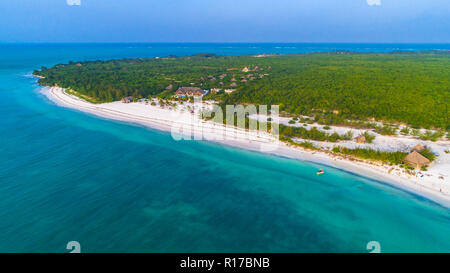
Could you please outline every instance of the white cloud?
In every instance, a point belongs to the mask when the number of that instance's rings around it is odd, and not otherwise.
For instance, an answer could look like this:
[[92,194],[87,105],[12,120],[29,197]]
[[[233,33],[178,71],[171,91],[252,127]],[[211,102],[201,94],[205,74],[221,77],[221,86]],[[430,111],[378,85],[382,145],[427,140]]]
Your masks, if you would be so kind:
[[381,4],[381,0],[366,0],[368,5],[371,6],[380,6]]
[[66,0],[67,4],[71,6],[80,6],[81,4],[81,0]]

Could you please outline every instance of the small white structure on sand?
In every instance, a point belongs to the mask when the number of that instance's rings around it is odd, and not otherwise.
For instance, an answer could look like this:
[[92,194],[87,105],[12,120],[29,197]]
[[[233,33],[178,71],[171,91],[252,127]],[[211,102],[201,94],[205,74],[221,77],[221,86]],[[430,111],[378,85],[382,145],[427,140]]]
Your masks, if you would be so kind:
[[236,91],[236,89],[225,89],[224,92],[228,94],[232,93]]

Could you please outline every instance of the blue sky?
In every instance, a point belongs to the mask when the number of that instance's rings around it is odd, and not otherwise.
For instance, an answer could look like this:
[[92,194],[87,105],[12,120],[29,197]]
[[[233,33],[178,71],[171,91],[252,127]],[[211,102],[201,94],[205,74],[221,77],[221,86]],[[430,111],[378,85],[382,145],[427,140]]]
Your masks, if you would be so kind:
[[450,0],[220,0],[34,0],[0,0],[0,42],[341,42],[416,43],[450,43]]

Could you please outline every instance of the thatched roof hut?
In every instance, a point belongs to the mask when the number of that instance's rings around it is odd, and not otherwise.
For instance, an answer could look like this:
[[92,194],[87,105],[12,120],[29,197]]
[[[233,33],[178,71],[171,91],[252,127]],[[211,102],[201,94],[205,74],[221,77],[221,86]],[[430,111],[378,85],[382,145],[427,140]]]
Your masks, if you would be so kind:
[[414,151],[420,152],[425,149],[425,145],[424,147],[422,144],[418,144],[411,149],[411,152]]
[[366,141],[366,140],[365,136],[359,135],[361,136],[356,137],[356,142],[359,143],[365,143]]
[[420,167],[429,165],[430,164],[430,160],[425,157],[418,152],[417,151],[413,151],[405,157],[404,161],[412,166],[416,168],[420,168]]

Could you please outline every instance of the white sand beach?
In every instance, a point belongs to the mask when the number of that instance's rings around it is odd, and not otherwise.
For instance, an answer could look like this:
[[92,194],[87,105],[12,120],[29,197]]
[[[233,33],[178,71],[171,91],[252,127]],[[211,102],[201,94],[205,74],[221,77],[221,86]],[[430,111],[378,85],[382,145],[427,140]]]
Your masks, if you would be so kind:
[[[105,118],[135,123],[160,130],[171,132],[176,139],[185,134],[194,135],[194,139],[217,142],[222,144],[249,150],[267,153],[299,160],[304,160],[335,167],[363,176],[378,180],[382,183],[386,183],[427,198],[450,208],[450,154],[443,152],[450,149],[450,141],[439,141],[435,142],[423,141],[414,138],[400,136],[390,137],[378,135],[372,144],[357,144],[352,141],[346,141],[335,144],[324,142],[315,142],[318,146],[330,148],[333,144],[348,147],[354,147],[358,145],[364,145],[375,149],[386,150],[407,150],[419,143],[425,144],[440,155],[437,160],[430,165],[427,171],[417,171],[413,174],[409,174],[400,168],[362,160],[348,159],[325,152],[319,151],[311,151],[298,147],[291,146],[279,141],[268,133],[250,131],[226,126],[209,121],[201,120],[192,104],[186,103],[163,107],[146,102],[139,102],[127,103],[117,102],[98,104],[92,104],[72,95],[66,93],[64,89],[57,87],[44,87],[41,92],[59,106],[67,107]],[[330,132],[336,131],[342,133],[352,128],[331,127]],[[207,102],[203,104],[204,109],[212,106]],[[289,120],[284,121],[280,118],[283,123]]]

